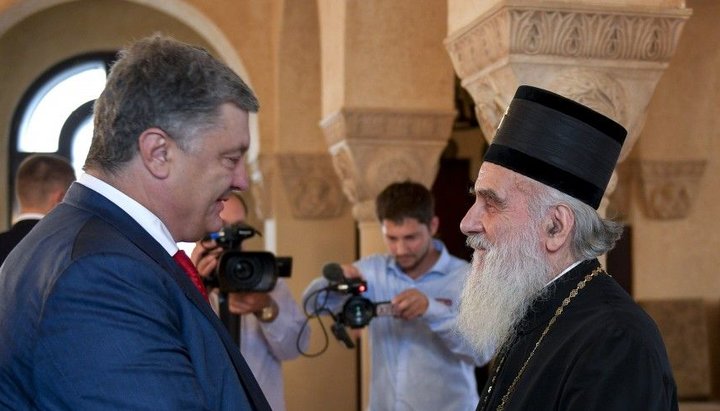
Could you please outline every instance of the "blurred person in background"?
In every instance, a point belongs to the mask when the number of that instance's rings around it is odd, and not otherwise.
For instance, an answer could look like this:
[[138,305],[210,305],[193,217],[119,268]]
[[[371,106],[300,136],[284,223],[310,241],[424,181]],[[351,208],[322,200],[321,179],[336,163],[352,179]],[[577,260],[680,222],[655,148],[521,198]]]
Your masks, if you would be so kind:
[[48,154],[34,154],[23,160],[18,168],[15,180],[15,194],[20,210],[13,220],[13,226],[7,231],[0,233],[0,266],[12,250],[46,214],[61,202],[71,184],[76,178],[73,168],[67,160],[59,156]]
[[[434,237],[441,223],[435,213],[432,193],[422,184],[410,181],[392,183],[376,197],[376,212],[388,253],[367,256],[351,264],[342,264],[342,275],[349,279],[364,279],[368,286],[362,296],[376,302],[391,301],[392,315],[373,318],[368,324],[372,355],[372,368],[369,409],[373,411],[396,410],[469,410],[477,404],[478,396],[474,368],[486,364],[491,353],[476,355],[472,347],[455,330],[461,291],[470,267],[468,262],[450,254],[442,242]],[[328,278],[318,278],[311,283],[304,293],[303,302],[308,298],[307,307],[326,297],[316,292],[328,286]],[[348,298],[347,294],[329,292],[327,296],[327,307],[333,312],[338,312]]]
[[[240,323],[228,329],[237,332],[237,339],[241,352],[248,363],[273,410],[282,411],[286,410],[281,362],[294,359],[308,348],[311,328],[302,326],[306,321],[306,317],[295,301],[284,279],[279,277],[273,289],[268,292],[255,291],[219,293],[217,289],[210,291],[215,311],[220,312],[220,299],[224,300],[231,315],[227,321]],[[224,249],[211,239],[197,243],[191,254],[191,258],[197,267],[201,276],[207,277],[216,274],[219,258]],[[220,216],[226,227],[246,222],[248,211],[247,205],[240,192],[233,192],[224,203]]]

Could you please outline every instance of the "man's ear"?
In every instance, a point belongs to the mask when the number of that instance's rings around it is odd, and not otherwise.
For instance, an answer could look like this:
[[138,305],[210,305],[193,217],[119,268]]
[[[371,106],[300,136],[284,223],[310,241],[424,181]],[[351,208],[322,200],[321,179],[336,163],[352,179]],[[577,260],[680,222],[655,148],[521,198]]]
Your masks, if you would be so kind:
[[557,251],[565,245],[569,243],[571,234],[575,223],[573,213],[567,205],[560,204],[551,208],[547,217],[544,222],[545,236],[545,244],[547,251],[552,252]]
[[141,160],[149,172],[158,179],[165,179],[169,174],[168,152],[171,145],[171,139],[163,130],[153,127],[142,132],[138,139],[138,147]]
[[63,199],[65,195],[67,190],[59,187],[52,191],[50,197],[50,202],[54,205],[52,206],[59,204]]
[[439,219],[437,216],[433,216],[433,218],[431,219],[429,227],[431,236],[434,237],[439,227]]

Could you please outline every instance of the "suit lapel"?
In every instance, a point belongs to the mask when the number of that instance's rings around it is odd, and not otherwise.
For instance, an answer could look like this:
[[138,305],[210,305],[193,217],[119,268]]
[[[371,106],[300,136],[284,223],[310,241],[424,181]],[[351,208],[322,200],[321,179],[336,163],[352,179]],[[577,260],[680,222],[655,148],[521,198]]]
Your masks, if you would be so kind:
[[131,217],[119,207],[100,194],[78,183],[73,183],[70,188],[63,202],[92,213],[114,227],[163,268],[181,288],[186,296],[211,323],[215,329],[229,355],[249,399],[256,410],[271,410],[257,382],[235,343],[224,326],[205,299],[182,269],[156,240]]

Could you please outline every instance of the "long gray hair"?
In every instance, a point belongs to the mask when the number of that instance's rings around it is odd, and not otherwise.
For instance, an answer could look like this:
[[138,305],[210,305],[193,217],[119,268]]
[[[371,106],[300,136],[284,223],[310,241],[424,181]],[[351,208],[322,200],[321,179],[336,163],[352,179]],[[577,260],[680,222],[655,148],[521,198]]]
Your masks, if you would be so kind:
[[558,190],[540,183],[528,178],[532,193],[529,197],[529,210],[532,216],[538,219],[545,215],[551,207],[561,204],[567,205],[574,214],[575,222],[571,236],[571,251],[574,257],[579,260],[584,260],[597,257],[606,253],[614,248],[615,244],[622,234],[623,227],[621,223],[602,218],[595,209],[581,201]]

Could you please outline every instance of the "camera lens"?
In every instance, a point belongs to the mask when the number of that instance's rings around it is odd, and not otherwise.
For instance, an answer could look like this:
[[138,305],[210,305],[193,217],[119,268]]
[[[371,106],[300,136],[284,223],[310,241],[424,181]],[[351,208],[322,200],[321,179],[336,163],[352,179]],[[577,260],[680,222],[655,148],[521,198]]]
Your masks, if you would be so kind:
[[275,266],[275,258],[271,253],[263,252],[253,252],[227,251],[221,254],[217,269],[221,292],[232,292],[255,291],[263,292],[272,290],[274,288],[277,278]]
[[369,324],[374,315],[374,304],[366,298],[358,296],[353,296],[343,305],[343,316],[346,324],[352,328],[362,328]]
[[241,256],[237,256],[229,259],[226,266],[227,268],[227,279],[239,289],[248,290],[254,289],[262,279],[262,272],[255,261]]

